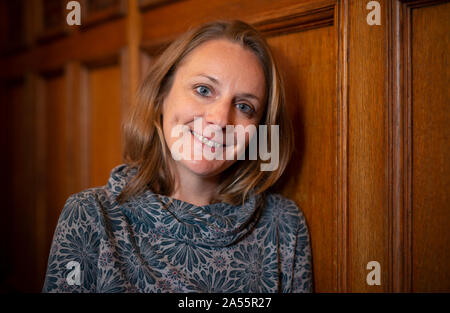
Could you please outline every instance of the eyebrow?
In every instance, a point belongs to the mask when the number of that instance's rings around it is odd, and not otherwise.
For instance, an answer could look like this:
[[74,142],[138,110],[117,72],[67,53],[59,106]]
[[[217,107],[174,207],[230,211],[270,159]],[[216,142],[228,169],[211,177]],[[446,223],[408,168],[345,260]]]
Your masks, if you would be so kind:
[[216,78],[209,76],[205,74],[200,74],[196,76],[199,76],[204,77],[208,79],[212,82],[218,85],[220,85],[219,81]]
[[[260,102],[260,99],[256,96],[254,94],[248,93],[242,93],[237,95],[240,97],[247,98],[251,98],[256,100]],[[217,85],[220,85],[220,82],[215,78],[205,74],[200,74],[195,76],[199,76],[204,77],[208,79],[213,83]]]

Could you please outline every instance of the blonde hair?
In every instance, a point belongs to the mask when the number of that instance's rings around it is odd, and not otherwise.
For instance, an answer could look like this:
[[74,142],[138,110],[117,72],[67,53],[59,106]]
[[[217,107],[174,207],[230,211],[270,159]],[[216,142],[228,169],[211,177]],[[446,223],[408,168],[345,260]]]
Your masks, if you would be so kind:
[[238,160],[221,174],[221,179],[214,201],[231,203],[235,205],[240,202],[244,203],[250,194],[262,194],[277,181],[285,169],[292,153],[293,135],[291,122],[287,115],[283,82],[268,46],[262,35],[246,22],[236,21],[218,21],[207,23],[188,31],[169,45],[151,67],[148,74],[141,84],[137,93],[137,101],[124,125],[124,136],[125,142],[124,157],[126,164],[138,169],[137,173],[127,184],[118,197],[119,204],[124,202],[149,188],[152,192],[169,196],[174,192],[175,180],[173,170],[174,162],[169,149],[165,141],[162,129],[162,103],[170,90],[177,67],[184,58],[197,47],[208,41],[216,39],[226,39],[239,44],[244,48],[253,52],[259,59],[264,72],[266,84],[266,108],[259,124],[268,125],[268,142],[271,142],[270,125],[279,125],[279,167],[273,171],[260,171],[261,159],[253,160]]

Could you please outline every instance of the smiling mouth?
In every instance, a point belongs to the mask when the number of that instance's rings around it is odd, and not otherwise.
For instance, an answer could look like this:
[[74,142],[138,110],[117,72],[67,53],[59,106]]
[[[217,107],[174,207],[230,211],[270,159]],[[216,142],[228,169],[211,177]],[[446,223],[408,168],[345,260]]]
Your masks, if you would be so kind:
[[226,145],[218,143],[214,141],[210,140],[203,136],[199,134],[192,130],[190,130],[191,134],[195,137],[201,142],[210,147],[214,148],[218,148],[225,147]]

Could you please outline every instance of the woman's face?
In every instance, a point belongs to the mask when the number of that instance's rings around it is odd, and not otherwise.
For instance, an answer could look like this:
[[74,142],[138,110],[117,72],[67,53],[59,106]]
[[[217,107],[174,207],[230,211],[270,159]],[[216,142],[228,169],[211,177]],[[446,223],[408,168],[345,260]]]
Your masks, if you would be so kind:
[[[246,134],[245,140],[238,140],[236,134],[229,125],[234,126],[241,125],[245,128],[250,125],[258,126],[265,108],[265,81],[263,69],[258,58],[249,50],[245,49],[238,44],[222,39],[208,41],[199,46],[183,59],[175,72],[171,88],[163,103],[163,131],[166,142],[173,155],[175,149],[181,158],[177,163],[177,167],[199,176],[211,177],[219,174],[236,162],[237,154],[242,152],[248,144],[251,134]],[[226,139],[227,133],[229,137],[234,138],[235,144],[226,145],[232,141]],[[171,133],[177,125],[183,131]],[[184,148],[177,149],[182,142]]]

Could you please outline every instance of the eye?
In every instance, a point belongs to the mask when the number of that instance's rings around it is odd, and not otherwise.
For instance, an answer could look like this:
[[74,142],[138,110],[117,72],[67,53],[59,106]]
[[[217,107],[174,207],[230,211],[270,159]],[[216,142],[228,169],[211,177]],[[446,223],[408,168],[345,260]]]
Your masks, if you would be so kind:
[[198,95],[199,94],[201,96],[205,97],[210,96],[211,92],[209,88],[205,86],[201,85],[195,88],[195,89]]
[[246,114],[252,114],[254,113],[254,109],[249,105],[245,103],[237,103],[236,106],[239,110]]

